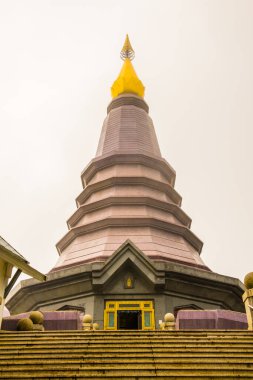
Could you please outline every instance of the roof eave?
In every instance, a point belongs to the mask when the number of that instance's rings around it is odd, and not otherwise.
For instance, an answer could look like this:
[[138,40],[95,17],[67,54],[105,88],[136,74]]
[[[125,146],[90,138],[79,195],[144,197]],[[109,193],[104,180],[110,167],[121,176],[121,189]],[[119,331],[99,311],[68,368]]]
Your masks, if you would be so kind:
[[0,257],[6,261],[7,262],[18,268],[28,275],[40,281],[46,281],[46,276],[30,266],[26,260],[22,258],[10,251],[5,248],[6,247],[1,246],[0,249]]

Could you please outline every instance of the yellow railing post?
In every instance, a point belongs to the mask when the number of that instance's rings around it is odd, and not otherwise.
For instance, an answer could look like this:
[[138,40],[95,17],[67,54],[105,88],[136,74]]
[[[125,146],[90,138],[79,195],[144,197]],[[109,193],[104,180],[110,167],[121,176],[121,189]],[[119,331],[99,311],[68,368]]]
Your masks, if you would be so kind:
[[253,272],[249,272],[245,277],[244,282],[246,289],[242,297],[245,307],[247,318],[248,324],[248,328],[249,330],[253,330]]

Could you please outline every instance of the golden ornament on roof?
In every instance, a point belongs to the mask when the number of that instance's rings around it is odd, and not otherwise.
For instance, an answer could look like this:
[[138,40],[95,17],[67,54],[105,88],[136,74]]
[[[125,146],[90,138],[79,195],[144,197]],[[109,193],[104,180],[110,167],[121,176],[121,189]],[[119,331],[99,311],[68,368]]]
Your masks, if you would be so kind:
[[127,33],[126,38],[123,47],[120,54],[121,59],[124,60],[127,58],[131,60],[134,59],[135,55],[135,53],[132,47]]
[[120,56],[124,61],[122,68],[118,77],[113,84],[111,88],[111,93],[113,98],[125,93],[132,93],[141,97],[144,97],[144,93],[145,89],[141,81],[138,77],[131,62],[135,55],[134,51],[131,45],[128,35],[127,34],[124,45],[121,51]]

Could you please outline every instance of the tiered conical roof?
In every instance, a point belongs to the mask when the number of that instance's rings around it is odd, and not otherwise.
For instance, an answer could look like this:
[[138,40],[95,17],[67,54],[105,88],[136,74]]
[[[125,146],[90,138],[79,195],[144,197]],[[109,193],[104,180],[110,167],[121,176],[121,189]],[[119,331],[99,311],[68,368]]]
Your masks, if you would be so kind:
[[[77,209],[67,222],[69,230],[57,245],[60,257],[53,271],[68,266],[75,266],[85,262],[104,261],[114,253],[129,238],[145,255],[156,261],[172,261],[208,270],[200,257],[202,243],[190,230],[191,220],[181,208],[181,197],[174,188],[176,174],[173,169],[161,155],[152,120],[148,114],[149,110],[147,105],[139,91],[142,85],[135,72],[133,81],[129,80],[129,73],[134,71],[123,70],[118,78],[114,83],[113,88],[120,89],[109,105],[99,141],[96,157],[92,160],[82,173],[83,192],[76,199]],[[126,55],[123,67],[127,61],[132,64]]]

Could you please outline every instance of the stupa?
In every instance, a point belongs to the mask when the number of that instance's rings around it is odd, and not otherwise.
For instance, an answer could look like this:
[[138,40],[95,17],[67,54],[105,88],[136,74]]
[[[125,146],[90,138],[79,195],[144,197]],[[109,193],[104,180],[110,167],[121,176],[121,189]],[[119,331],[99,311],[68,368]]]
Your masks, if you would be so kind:
[[155,329],[166,312],[176,312],[181,309],[221,309],[244,311],[242,300],[243,286],[239,280],[212,272],[201,259],[202,241],[190,230],[191,220],[181,208],[181,197],[174,188],[176,175],[175,171],[161,155],[152,120],[149,115],[149,108],[144,99],[145,88],[135,72],[132,62],[134,51],[127,36],[120,56],[124,62],[120,74],[111,87],[112,99],[107,109],[107,116],[104,121],[96,155],[81,174],[83,190],[76,199],[77,209],[67,222],[68,232],[57,244],[59,259],[48,275],[48,282],[39,284],[34,280],[23,280],[6,305],[13,314],[34,309],[47,310],[59,310],[65,308],[83,308],[103,329]]

